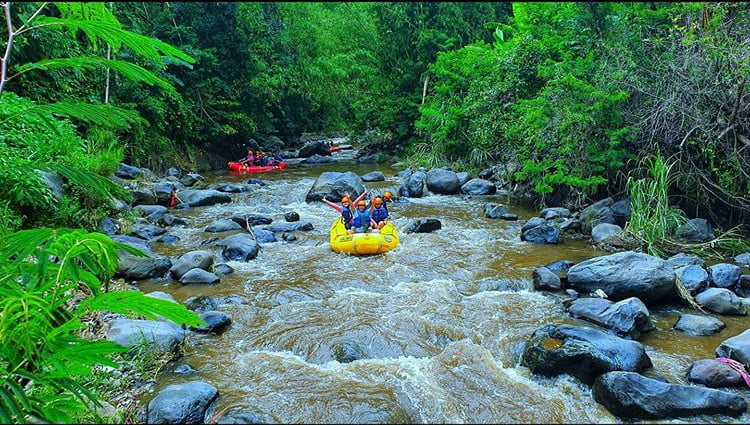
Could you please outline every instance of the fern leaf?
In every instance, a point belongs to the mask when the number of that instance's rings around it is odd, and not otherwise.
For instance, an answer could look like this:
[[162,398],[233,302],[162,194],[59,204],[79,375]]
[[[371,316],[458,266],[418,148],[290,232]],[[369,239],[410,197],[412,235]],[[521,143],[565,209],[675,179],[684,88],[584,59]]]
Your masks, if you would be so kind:
[[42,169],[49,170],[57,172],[66,178],[72,183],[89,192],[95,193],[111,202],[114,202],[114,197],[129,198],[130,194],[125,189],[114,182],[100,175],[83,170],[76,167],[57,163],[43,165]]
[[82,314],[85,310],[102,310],[111,311],[117,313],[128,314],[135,313],[146,317],[150,319],[154,319],[160,316],[181,325],[183,324],[194,327],[206,325],[198,316],[198,315],[179,304],[164,300],[151,297],[147,297],[144,293],[137,291],[118,291],[116,292],[105,293],[90,297],[83,301],[79,307],[78,314]]
[[37,62],[24,64],[16,68],[19,73],[24,73],[28,71],[36,69],[45,71],[64,68],[70,68],[80,70],[94,70],[101,67],[109,68],[119,73],[129,79],[136,82],[141,82],[150,85],[156,85],[166,90],[174,90],[173,86],[165,80],[158,77],[155,74],[140,66],[123,60],[112,60],[94,56],[82,56],[78,57],[46,59]]

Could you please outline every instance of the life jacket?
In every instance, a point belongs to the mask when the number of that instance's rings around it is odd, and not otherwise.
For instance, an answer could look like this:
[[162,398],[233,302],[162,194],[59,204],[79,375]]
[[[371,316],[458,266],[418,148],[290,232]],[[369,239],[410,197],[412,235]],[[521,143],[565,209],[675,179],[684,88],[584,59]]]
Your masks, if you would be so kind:
[[370,214],[368,210],[360,211],[357,209],[354,213],[354,217],[352,222],[354,227],[364,227],[370,225]]
[[384,204],[383,204],[379,207],[377,207],[373,209],[372,214],[372,219],[377,223],[383,221],[387,218],[388,214],[387,210],[384,208]]
[[345,225],[345,226],[348,230],[351,227],[352,223],[352,213],[350,209],[346,207],[341,207],[343,208],[341,212],[343,221]]
[[169,206],[173,208],[176,206],[177,202],[176,195],[174,194],[172,194],[169,200]]

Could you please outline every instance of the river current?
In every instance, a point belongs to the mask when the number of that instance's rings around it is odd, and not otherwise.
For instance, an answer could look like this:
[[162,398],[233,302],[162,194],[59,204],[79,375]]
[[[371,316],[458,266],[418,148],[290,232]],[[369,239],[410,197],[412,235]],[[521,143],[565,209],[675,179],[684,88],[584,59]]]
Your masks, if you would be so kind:
[[[181,238],[176,244],[154,244],[153,251],[173,259],[186,252],[217,247],[200,243],[212,237],[226,237],[234,232],[215,234],[202,231],[212,221],[241,213],[259,213],[283,222],[285,211],[295,211],[315,229],[296,232],[297,240],[261,244],[259,256],[249,262],[227,262],[236,271],[212,286],[184,285],[167,278],[137,284],[142,291],[166,291],[180,303],[193,296],[233,296],[241,302],[218,308],[232,317],[232,325],[221,335],[190,334],[188,354],[180,360],[198,370],[198,375],[160,374],[156,391],[172,383],[201,379],[220,390],[216,412],[229,407],[258,411],[284,423],[602,423],[623,422],[594,401],[589,387],[570,377],[547,378],[533,375],[519,363],[524,343],[533,331],[546,324],[591,324],[571,318],[562,305],[565,295],[533,291],[531,277],[534,268],[559,260],[579,261],[608,253],[593,249],[587,241],[565,240],[559,245],[536,245],[520,241],[520,230],[525,220],[539,215],[535,208],[504,196],[428,196],[390,205],[389,209],[400,232],[401,245],[381,256],[357,257],[330,251],[329,228],[339,214],[321,202],[307,204],[304,197],[323,171],[352,171],[360,175],[378,170],[386,174],[386,181],[364,184],[375,192],[397,189],[396,171],[385,164],[358,164],[345,159],[338,163],[312,166],[292,165],[284,171],[253,175],[236,175],[228,171],[204,174],[208,183],[240,183],[259,177],[266,186],[253,185],[252,192],[231,195],[234,202],[176,212],[189,226],[171,228],[169,233]],[[645,374],[686,384],[685,374],[693,361],[712,357],[720,342],[750,327],[748,317],[720,316],[728,326],[716,335],[696,337],[671,329],[681,312],[692,312],[685,306],[664,306],[650,310],[657,329],[640,338],[655,366]],[[430,234],[406,234],[403,230],[417,218],[438,218],[443,228]],[[519,221],[492,220],[484,217],[484,203],[506,203]],[[715,422],[750,423],[750,413],[739,417],[710,416],[650,422],[671,423]],[[748,398],[748,391],[729,389]]]

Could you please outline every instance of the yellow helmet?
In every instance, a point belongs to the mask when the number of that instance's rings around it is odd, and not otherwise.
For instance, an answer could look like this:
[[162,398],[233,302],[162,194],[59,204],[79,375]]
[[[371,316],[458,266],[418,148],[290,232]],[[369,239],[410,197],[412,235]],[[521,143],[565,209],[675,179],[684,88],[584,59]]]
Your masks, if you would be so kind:
[[392,199],[392,195],[391,192],[387,191],[383,193],[383,197],[387,200],[388,200]]
[[373,204],[376,206],[378,206],[383,204],[383,200],[379,197],[377,197],[373,200]]
[[366,201],[362,200],[360,200],[357,204],[357,206],[365,206],[367,205]]

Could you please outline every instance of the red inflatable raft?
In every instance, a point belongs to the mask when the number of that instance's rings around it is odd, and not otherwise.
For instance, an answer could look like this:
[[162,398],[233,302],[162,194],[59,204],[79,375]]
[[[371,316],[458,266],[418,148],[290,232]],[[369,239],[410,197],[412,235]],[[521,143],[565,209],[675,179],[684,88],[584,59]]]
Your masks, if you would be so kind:
[[228,162],[229,169],[237,172],[250,173],[256,173],[265,172],[273,170],[278,170],[286,168],[288,164],[284,162],[279,163],[278,165],[272,166],[247,166],[235,161]]

